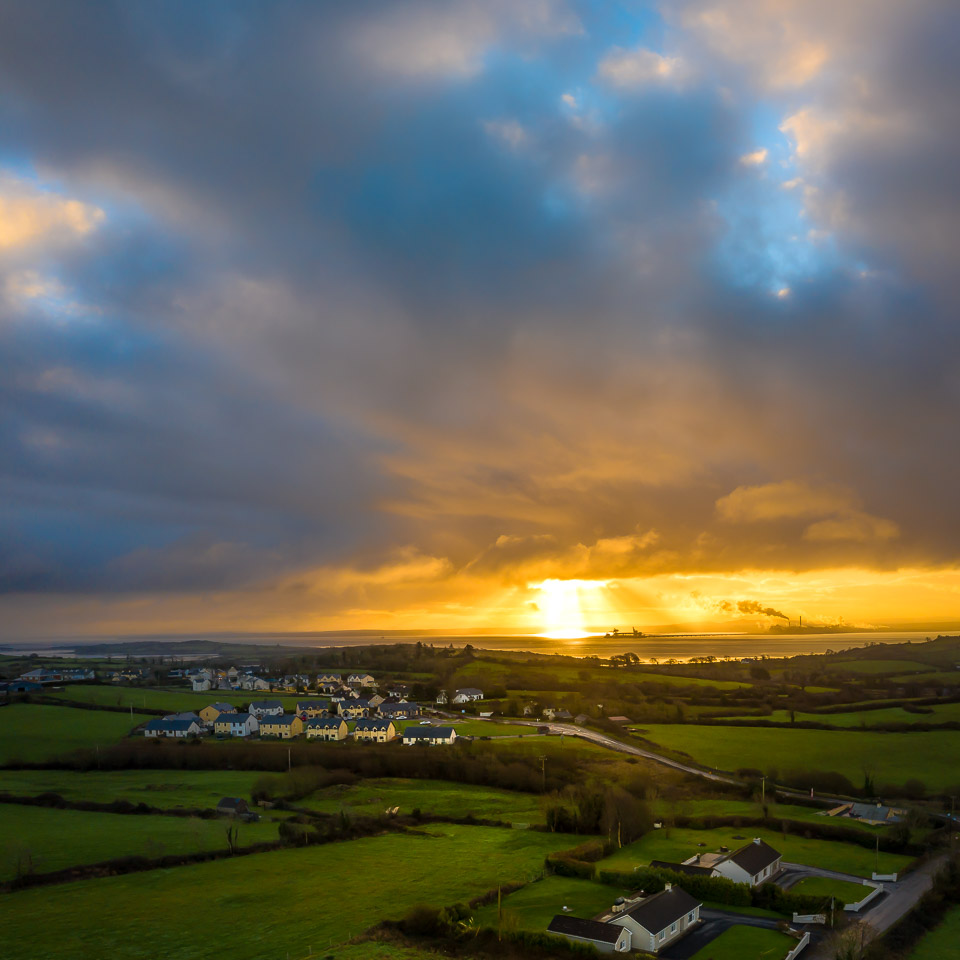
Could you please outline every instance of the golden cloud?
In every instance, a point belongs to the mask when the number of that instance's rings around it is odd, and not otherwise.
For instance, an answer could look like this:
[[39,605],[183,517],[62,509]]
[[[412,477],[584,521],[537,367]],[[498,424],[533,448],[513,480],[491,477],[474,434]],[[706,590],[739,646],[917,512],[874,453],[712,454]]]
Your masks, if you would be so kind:
[[0,179],[0,251],[22,247],[47,239],[61,240],[65,237],[82,237],[92,230],[106,218],[103,210],[80,201],[41,191],[30,185],[12,178]]

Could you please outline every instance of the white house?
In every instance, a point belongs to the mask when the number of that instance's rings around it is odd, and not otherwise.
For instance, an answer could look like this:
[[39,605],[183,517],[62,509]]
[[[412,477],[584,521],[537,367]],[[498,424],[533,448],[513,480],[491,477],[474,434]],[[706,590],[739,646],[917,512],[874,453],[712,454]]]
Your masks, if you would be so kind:
[[201,676],[196,676],[191,679],[193,692],[204,692],[210,690],[212,685],[209,678]]
[[442,726],[435,727],[418,725],[405,728],[403,735],[403,741],[404,745],[423,744],[433,745],[444,744],[451,744],[458,738],[454,727]]
[[747,844],[728,856],[721,859],[713,864],[714,874],[737,882],[756,886],[769,880],[780,871],[782,855],[760,838],[754,838],[752,842]]
[[153,719],[144,727],[144,736],[149,737],[184,738],[191,736],[197,736],[202,732],[198,720],[178,719]]
[[255,715],[248,713],[220,713],[214,723],[215,733],[219,735],[246,737],[259,731],[259,721]]
[[482,700],[483,698],[483,691],[477,688],[464,688],[457,689],[452,702],[456,704]]
[[644,898],[637,905],[623,904],[619,913],[616,904],[609,923],[623,926],[630,930],[632,935],[632,949],[645,950],[656,953],[682,936],[699,921],[700,902],[680,888],[667,884],[662,892]]
[[284,713],[283,703],[279,700],[268,700],[266,701],[251,701],[248,709],[250,714],[256,716],[258,720],[266,716],[282,716]]
[[554,916],[547,928],[548,932],[562,936],[573,941],[591,943],[599,952],[628,952],[631,948],[632,934],[629,928],[617,924],[577,918],[569,915],[560,914]]

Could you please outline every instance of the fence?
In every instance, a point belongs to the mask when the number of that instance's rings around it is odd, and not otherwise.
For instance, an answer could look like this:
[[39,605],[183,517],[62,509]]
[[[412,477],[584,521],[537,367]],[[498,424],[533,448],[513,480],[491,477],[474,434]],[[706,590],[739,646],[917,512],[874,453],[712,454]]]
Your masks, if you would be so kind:
[[805,915],[794,913],[793,916],[793,923],[802,924],[826,924],[826,914],[811,914]]
[[784,960],[794,960],[807,945],[810,942],[811,936],[809,931],[806,931],[796,945],[784,958]]
[[864,880],[863,884],[873,888],[870,893],[858,902],[854,903],[849,903],[844,906],[844,910],[850,912],[858,912],[876,897],[883,893],[884,889],[882,884],[874,884]]

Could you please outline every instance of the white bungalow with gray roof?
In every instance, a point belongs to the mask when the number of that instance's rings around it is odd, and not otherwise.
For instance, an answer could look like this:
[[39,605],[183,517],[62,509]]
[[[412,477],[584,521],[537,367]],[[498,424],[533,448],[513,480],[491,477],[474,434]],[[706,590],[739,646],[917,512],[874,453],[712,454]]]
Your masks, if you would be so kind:
[[699,912],[702,904],[684,890],[667,883],[663,891],[642,899],[637,903],[626,901],[621,904],[615,904],[608,922],[628,928],[632,935],[632,948],[656,953],[686,934],[699,920]]
[[733,853],[713,863],[714,874],[737,882],[756,886],[772,879],[781,869],[782,854],[777,851],[760,838],[756,838]]
[[462,688],[457,689],[452,701],[453,703],[458,704],[469,702],[483,700],[483,691],[478,688]]
[[192,736],[197,736],[202,732],[199,722],[195,720],[163,719],[158,718],[150,721],[144,728],[144,736],[149,737],[172,738],[184,738]]
[[425,744],[429,745],[452,744],[458,738],[455,729],[449,726],[425,726],[418,725],[407,727],[403,733],[403,745]]

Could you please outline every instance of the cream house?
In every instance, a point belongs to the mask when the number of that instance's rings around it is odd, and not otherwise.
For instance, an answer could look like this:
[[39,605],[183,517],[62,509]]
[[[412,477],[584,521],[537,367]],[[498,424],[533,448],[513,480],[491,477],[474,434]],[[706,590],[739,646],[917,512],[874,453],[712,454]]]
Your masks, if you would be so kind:
[[315,739],[341,741],[347,737],[348,729],[346,722],[341,717],[331,717],[321,718],[307,719],[304,727],[307,739]]

